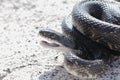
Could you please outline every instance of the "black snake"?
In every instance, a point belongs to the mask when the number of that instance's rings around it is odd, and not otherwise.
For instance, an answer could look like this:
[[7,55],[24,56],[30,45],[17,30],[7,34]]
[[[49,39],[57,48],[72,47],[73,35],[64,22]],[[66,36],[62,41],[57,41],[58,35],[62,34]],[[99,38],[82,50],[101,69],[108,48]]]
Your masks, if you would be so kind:
[[[65,56],[64,61],[64,65],[65,67],[68,71],[69,72],[74,75],[81,78],[93,78],[100,77],[103,73],[104,75],[105,71],[109,70],[111,62],[112,62],[116,59],[113,58],[120,55],[120,24],[120,7],[119,5],[120,3],[116,1],[98,0],[84,0],[74,6],[72,13],[63,20],[62,26],[63,34],[59,33],[55,31],[46,29],[47,30],[40,30],[39,34],[43,37],[47,39],[47,41],[41,41],[41,45],[45,46],[46,47],[51,47],[57,49],[59,49],[67,52],[63,55]],[[54,43],[49,43],[48,40],[49,40]]]

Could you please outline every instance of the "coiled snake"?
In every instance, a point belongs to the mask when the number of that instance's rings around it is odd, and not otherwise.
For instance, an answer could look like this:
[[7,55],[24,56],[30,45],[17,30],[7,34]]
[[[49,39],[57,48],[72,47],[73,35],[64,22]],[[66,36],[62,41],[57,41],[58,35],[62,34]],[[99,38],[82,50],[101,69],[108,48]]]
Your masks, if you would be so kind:
[[[82,78],[94,78],[99,77],[103,74],[110,68],[110,64],[114,61],[114,56],[119,56],[120,54],[120,9],[120,3],[116,1],[98,0],[84,0],[74,6],[72,13],[63,20],[62,26],[63,34],[59,33],[55,31],[46,29],[47,30],[40,30],[39,34],[43,37],[47,39],[47,41],[41,41],[41,45],[45,46],[46,47],[50,47],[54,49],[58,49],[66,52],[64,55],[64,65],[67,70],[67,71],[76,76]],[[51,43],[48,42],[49,39]]]

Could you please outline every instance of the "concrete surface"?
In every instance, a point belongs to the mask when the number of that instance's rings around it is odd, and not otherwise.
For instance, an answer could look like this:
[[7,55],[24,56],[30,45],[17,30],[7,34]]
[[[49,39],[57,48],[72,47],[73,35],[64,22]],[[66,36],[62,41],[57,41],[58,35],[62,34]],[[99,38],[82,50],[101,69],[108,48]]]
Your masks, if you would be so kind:
[[[82,80],[75,77],[67,72],[62,65],[63,61],[63,52],[59,52],[54,50],[44,48],[39,45],[40,37],[39,39],[38,32],[39,30],[45,28],[49,28],[61,32],[61,23],[64,17],[69,14],[72,9],[73,5],[78,1],[76,0],[0,0],[0,80]],[[119,80],[120,78],[120,61],[118,60],[113,65],[115,66],[109,71],[105,73],[107,74],[96,80]]]

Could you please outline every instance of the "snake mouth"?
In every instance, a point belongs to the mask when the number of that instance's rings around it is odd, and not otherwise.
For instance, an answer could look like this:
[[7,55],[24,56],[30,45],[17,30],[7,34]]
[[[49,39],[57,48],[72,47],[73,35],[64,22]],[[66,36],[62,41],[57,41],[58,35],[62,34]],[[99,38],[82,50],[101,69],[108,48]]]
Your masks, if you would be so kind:
[[53,34],[51,30],[41,30],[40,29],[39,34],[41,38],[40,43],[42,46],[49,47],[59,47],[60,45],[57,41],[56,43],[56,39],[58,36],[54,34]]
[[45,47],[60,47],[60,45],[56,43],[51,43],[47,41],[43,40],[40,41],[40,45],[41,45]]

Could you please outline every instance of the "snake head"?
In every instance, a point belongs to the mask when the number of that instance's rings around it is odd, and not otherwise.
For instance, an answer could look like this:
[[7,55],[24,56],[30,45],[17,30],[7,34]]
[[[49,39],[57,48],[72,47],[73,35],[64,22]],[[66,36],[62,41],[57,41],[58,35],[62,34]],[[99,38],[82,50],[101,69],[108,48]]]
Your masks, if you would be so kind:
[[54,49],[58,50],[67,51],[74,48],[75,44],[74,45],[74,41],[70,40],[68,37],[61,33],[59,33],[53,30],[47,29],[45,30],[41,30],[39,31],[39,35],[43,38],[45,39],[43,40],[41,40],[40,43],[42,46]]

